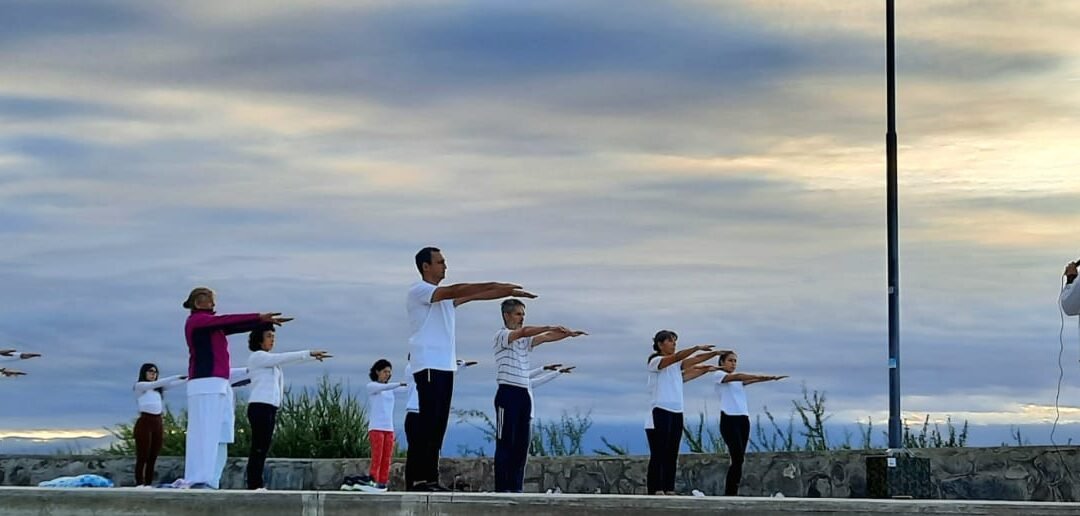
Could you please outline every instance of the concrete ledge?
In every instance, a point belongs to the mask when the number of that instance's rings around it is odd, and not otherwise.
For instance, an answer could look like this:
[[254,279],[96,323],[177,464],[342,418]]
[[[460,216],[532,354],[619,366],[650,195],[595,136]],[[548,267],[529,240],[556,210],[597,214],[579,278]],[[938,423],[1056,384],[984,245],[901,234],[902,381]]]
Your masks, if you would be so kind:
[[98,489],[6,488],[0,488],[0,512],[6,515],[95,515],[145,515],[149,514],[194,515],[218,514],[264,516],[284,515],[325,516],[372,514],[393,516],[472,515],[584,516],[594,514],[618,514],[622,516],[650,516],[680,511],[706,511],[737,515],[851,514],[996,515],[1024,514],[1032,516],[1078,514],[1080,507],[1071,503],[931,500],[892,500],[783,498],[663,497],[620,495],[502,495],[478,493],[398,493],[372,494],[324,491],[223,491],[116,488]]

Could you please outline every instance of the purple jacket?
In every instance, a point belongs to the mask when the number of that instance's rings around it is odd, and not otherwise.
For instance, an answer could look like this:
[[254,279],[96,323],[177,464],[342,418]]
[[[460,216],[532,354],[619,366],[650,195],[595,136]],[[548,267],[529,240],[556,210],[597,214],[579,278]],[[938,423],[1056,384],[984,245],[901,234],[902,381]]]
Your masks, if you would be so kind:
[[189,352],[189,380],[194,379],[214,377],[228,379],[230,375],[230,359],[228,349],[227,335],[255,330],[263,324],[258,314],[215,315],[212,310],[194,310],[187,319],[185,326],[185,334]]

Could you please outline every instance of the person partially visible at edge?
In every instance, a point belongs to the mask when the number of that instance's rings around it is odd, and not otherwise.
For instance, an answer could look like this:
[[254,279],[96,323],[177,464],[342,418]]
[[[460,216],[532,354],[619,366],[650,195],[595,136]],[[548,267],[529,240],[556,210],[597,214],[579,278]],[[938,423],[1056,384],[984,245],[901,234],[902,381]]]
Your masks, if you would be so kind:
[[740,485],[745,453],[750,436],[750,424],[747,400],[743,387],[756,383],[780,380],[788,376],[758,375],[754,374],[736,373],[738,357],[734,351],[726,350],[719,355],[718,370],[714,374],[715,390],[719,399],[721,412],[719,424],[721,434],[729,453],[731,462],[726,476],[725,489],[725,496],[736,496]]
[[279,325],[292,320],[276,312],[227,315],[217,315],[215,293],[207,287],[197,287],[190,292],[182,307],[191,311],[185,323],[185,337],[189,353],[189,363],[187,387],[188,405],[188,421],[186,439],[184,486],[194,488],[216,488],[217,468],[224,461],[221,443],[231,440],[232,428],[225,428],[232,420],[230,380],[231,370],[227,335],[251,331],[264,324]]
[[1060,305],[1063,311],[1066,315],[1073,316],[1080,315],[1080,290],[1075,281],[1078,275],[1078,262],[1071,262],[1066,265],[1064,274],[1066,279],[1066,283],[1061,292],[1059,298]]
[[449,419],[453,390],[454,373],[457,368],[456,343],[456,307],[472,301],[501,299],[507,297],[535,298],[536,296],[523,290],[520,285],[494,282],[482,283],[463,283],[445,286],[439,286],[446,276],[447,262],[440,249],[433,247],[425,247],[416,253],[414,261],[421,278],[410,287],[407,297],[406,306],[410,330],[409,340],[414,381],[419,399],[419,425],[421,433],[416,443],[408,442],[412,449],[407,458],[407,469],[426,478],[417,478],[405,488],[414,491],[443,491],[448,490],[438,482],[438,461]]

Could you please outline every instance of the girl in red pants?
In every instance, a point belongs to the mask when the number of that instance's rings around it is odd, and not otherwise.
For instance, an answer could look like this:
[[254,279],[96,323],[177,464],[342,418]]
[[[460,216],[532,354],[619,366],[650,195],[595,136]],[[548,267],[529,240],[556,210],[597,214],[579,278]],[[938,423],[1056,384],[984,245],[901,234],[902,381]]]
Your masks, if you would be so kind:
[[184,385],[187,377],[182,375],[171,376],[159,380],[159,372],[156,364],[146,363],[140,367],[138,380],[133,389],[136,397],[138,409],[140,413],[133,430],[136,450],[135,479],[135,486],[152,486],[156,460],[162,447],[163,433],[162,413],[163,409],[162,393],[166,389]]
[[394,446],[394,433],[393,418],[395,399],[395,393],[404,393],[408,391],[408,383],[390,383],[392,372],[392,365],[388,360],[380,359],[374,363],[369,372],[371,382],[367,384],[369,415],[369,440],[371,448],[371,464],[369,477],[363,477],[355,484],[360,490],[382,492],[386,491],[389,478],[389,472]]

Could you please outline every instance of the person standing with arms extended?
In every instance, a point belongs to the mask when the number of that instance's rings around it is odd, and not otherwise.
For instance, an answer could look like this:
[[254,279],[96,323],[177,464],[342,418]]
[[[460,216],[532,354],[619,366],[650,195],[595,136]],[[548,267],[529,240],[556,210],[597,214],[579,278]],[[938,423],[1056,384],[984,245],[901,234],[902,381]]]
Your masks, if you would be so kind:
[[445,279],[447,263],[440,249],[433,247],[425,247],[415,254],[415,264],[422,279],[410,287],[407,297],[406,306],[410,329],[411,364],[418,397],[418,426],[421,434],[416,443],[410,442],[410,448],[420,444],[420,449],[408,455],[406,468],[423,476],[405,489],[415,491],[443,491],[448,490],[438,483],[438,460],[449,419],[453,390],[454,373],[457,368],[456,343],[456,306],[475,300],[493,300],[508,297],[536,298],[533,294],[523,291],[520,285],[505,283],[466,283],[443,286],[438,285]]
[[691,370],[700,363],[718,355],[711,345],[700,345],[676,351],[677,335],[674,331],[662,330],[655,334],[653,341],[653,352],[647,360],[648,380],[648,389],[650,396],[650,414],[646,421],[646,431],[650,452],[650,458],[647,471],[647,492],[651,495],[675,495],[675,481],[677,461],[683,432],[683,419],[684,401],[683,396],[684,370]]
[[507,299],[500,304],[504,327],[495,333],[494,350],[497,373],[496,379],[498,386],[494,402],[496,413],[496,444],[494,458],[495,492],[522,492],[531,431],[532,401],[531,387],[533,373],[529,359],[531,351],[542,344],[587,335],[584,331],[571,330],[562,326],[524,326],[525,314],[525,304],[517,299]]
[[190,310],[185,326],[185,336],[189,352],[189,366],[187,386],[188,404],[188,421],[186,439],[184,486],[191,488],[215,488],[220,474],[220,465],[224,465],[224,457],[218,457],[225,447],[219,445],[232,439],[233,411],[230,382],[231,370],[227,335],[252,331],[265,324],[279,325],[292,320],[277,313],[256,313],[229,315],[215,314],[216,301],[214,292],[206,287],[197,287],[191,291],[183,307]]
[[139,412],[139,416],[133,428],[133,432],[136,454],[135,470],[134,474],[136,487],[149,487],[153,485],[155,464],[163,444],[163,392],[168,389],[184,385],[187,377],[181,374],[159,379],[159,369],[154,363],[145,363],[140,367],[138,380],[133,387]]
[[736,496],[741,482],[742,468],[750,435],[750,424],[747,400],[743,386],[761,382],[782,380],[788,376],[753,375],[735,372],[738,358],[734,351],[726,350],[719,354],[719,370],[714,373],[715,389],[720,401],[720,432],[728,450],[731,461],[726,477],[725,488],[725,496]]
[[254,330],[250,333],[248,342],[251,353],[247,363],[247,371],[251,381],[251,392],[248,398],[247,416],[251,430],[251,446],[247,463],[247,488],[251,490],[264,489],[263,475],[266,458],[270,448],[276,423],[276,415],[284,396],[284,380],[281,366],[311,360],[322,361],[332,356],[323,350],[309,350],[275,353],[276,331],[271,323]]

